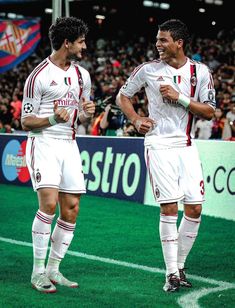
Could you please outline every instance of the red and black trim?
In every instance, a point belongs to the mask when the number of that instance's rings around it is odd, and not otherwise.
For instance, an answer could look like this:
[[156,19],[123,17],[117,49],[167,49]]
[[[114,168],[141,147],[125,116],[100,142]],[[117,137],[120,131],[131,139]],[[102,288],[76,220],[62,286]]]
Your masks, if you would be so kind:
[[38,74],[49,64],[46,59],[44,61],[37,66],[30,76],[27,85],[26,92],[26,96],[29,98],[33,98],[34,96],[34,86],[35,80]]
[[147,64],[152,63],[156,62],[154,63],[159,63],[162,61],[158,60],[152,60],[154,61],[149,61],[142,64],[136,67],[130,77],[133,78],[141,68]]
[[78,67],[79,66],[75,66],[75,69],[78,77],[79,89],[80,87],[79,94],[79,99],[81,98],[83,90],[83,85],[84,85],[81,72],[80,71]]
[[196,65],[194,64],[190,64],[190,68],[191,78],[190,77],[191,89],[190,96],[193,97],[194,97],[196,89],[197,81],[196,69]]
[[[196,92],[197,80],[196,66],[195,63],[191,63],[193,64],[190,64],[190,76],[191,74],[190,82],[191,86],[190,91],[190,97],[193,98],[194,98]],[[187,141],[187,146],[191,146],[192,144],[191,137],[191,133],[193,121],[193,115],[189,110],[188,115],[188,121],[186,129]]]
[[[75,66],[75,69],[78,77],[79,89],[79,99],[81,98],[83,91],[84,81],[83,83],[82,75],[78,67],[79,66]],[[79,119],[77,109],[74,114],[73,120],[72,124],[73,132],[72,138],[75,139],[75,123],[77,123],[77,125],[81,124],[80,120]]]
[[69,232],[74,232],[76,224],[75,226],[75,224],[67,223],[64,221],[58,218],[57,221],[57,226],[60,227],[60,228],[65,230]]

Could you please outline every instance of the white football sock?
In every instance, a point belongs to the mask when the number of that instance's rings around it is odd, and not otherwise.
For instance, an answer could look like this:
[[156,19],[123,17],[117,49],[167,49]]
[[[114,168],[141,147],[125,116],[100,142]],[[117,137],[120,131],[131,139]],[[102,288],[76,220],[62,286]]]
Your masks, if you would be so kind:
[[159,228],[160,236],[162,247],[163,254],[166,267],[166,275],[168,275],[172,273],[175,273],[175,275],[179,275],[177,263],[178,244],[177,221],[178,216],[177,215],[173,216],[169,216],[162,214],[160,214],[160,221]]
[[49,215],[44,213],[39,210],[38,210],[35,216],[32,226],[32,231],[33,253],[34,257],[33,272],[36,273],[43,273],[45,270],[45,261],[47,253],[48,245],[50,237],[51,231],[51,226],[53,219],[55,215]]
[[57,222],[51,237],[51,245],[49,257],[46,269],[47,272],[50,272],[59,271],[59,266],[61,261],[64,257],[69,247],[74,235],[74,232],[76,224],[72,224],[64,221],[58,218]]
[[197,236],[201,220],[201,217],[197,218],[191,218],[184,215],[182,218],[179,228],[178,233],[179,233],[178,238],[178,267],[179,269],[183,269],[187,257],[194,243]]

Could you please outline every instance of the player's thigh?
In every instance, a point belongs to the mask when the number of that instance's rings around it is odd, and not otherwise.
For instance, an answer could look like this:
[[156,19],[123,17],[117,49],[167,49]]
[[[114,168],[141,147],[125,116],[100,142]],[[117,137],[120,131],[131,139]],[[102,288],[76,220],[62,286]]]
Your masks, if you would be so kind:
[[197,148],[194,146],[190,146],[192,147],[187,147],[183,149],[180,149],[181,153],[180,154],[180,184],[181,188],[184,192],[185,196],[183,200],[185,204],[201,204],[204,200],[204,184],[202,168],[200,159]]
[[59,189],[60,192],[70,193],[81,194],[86,192],[84,177],[81,160],[80,152],[76,143],[76,141],[72,142],[68,142],[64,150],[65,152],[62,173],[62,177]]
[[145,151],[145,158],[146,164],[149,174],[150,181],[156,201],[160,203],[171,203],[179,201],[183,198],[183,193],[180,188],[178,184],[179,175],[178,168],[178,159],[177,154],[174,149],[157,150],[147,149]]
[[42,136],[37,136],[39,137],[29,138],[27,142],[26,155],[26,160],[28,168],[30,173],[33,186],[35,190],[46,187],[59,188],[59,184],[61,179],[61,162],[57,158],[55,139]]

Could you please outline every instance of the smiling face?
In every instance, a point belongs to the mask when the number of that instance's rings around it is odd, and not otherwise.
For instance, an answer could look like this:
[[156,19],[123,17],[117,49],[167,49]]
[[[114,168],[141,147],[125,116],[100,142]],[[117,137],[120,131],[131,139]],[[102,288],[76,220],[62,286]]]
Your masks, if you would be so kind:
[[85,37],[80,37],[77,39],[72,43],[73,42],[68,42],[66,43],[67,49],[67,59],[71,60],[80,61],[82,58],[82,53],[86,48]]
[[182,49],[183,43],[182,39],[176,40],[174,41],[169,31],[160,31],[159,29],[156,39],[156,47],[159,54],[160,59],[168,63],[169,62],[173,59],[177,57],[179,53],[179,50]]

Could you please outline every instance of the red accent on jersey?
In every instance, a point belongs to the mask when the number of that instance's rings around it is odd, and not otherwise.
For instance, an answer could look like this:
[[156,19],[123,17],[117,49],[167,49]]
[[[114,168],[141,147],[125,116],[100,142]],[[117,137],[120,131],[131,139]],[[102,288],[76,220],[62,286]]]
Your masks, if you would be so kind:
[[192,127],[193,117],[193,115],[190,111],[188,114],[188,121],[186,130],[187,140],[187,144],[186,144],[187,146],[191,146],[191,135],[190,135]]

